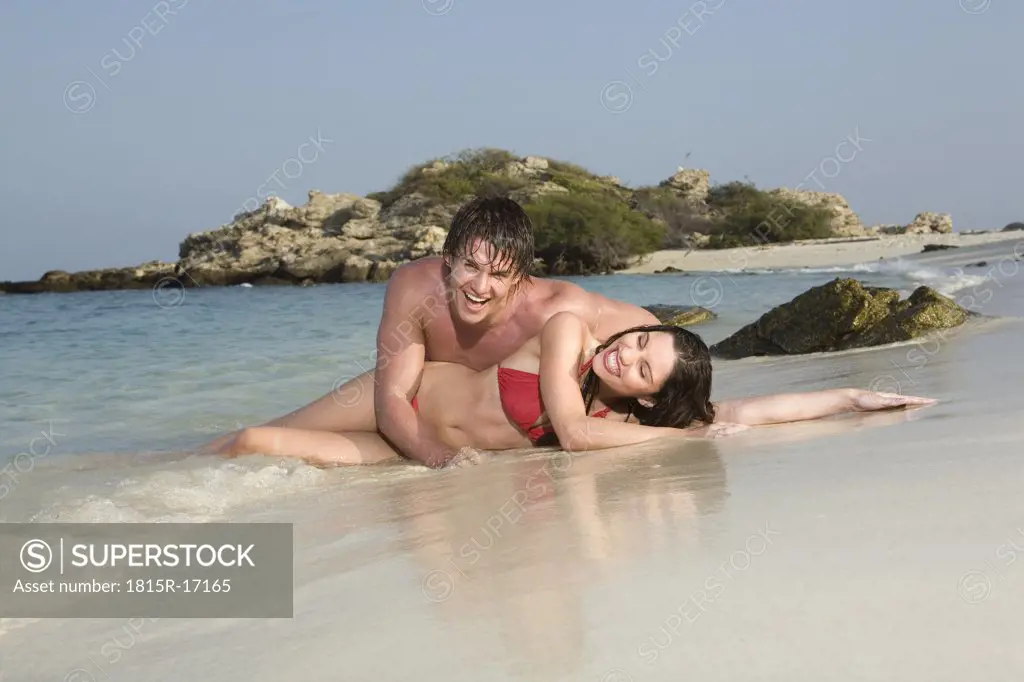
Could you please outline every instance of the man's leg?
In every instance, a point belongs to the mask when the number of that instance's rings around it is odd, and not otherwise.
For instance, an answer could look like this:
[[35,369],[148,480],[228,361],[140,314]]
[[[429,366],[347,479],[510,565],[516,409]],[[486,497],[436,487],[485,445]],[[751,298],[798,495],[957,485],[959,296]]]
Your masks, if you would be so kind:
[[344,434],[280,427],[261,426],[243,429],[228,443],[219,450],[218,454],[233,456],[252,454],[261,454],[270,456],[299,458],[317,466],[332,466],[366,464],[375,464],[400,457],[398,453],[387,444],[378,434],[357,432]]
[[[377,428],[374,407],[374,372],[371,370],[349,381],[313,402],[288,414],[270,421],[262,425],[328,432],[376,432]],[[200,447],[199,452],[218,452],[237,436],[239,432],[235,431],[226,434]]]
[[375,374],[372,370],[352,379],[313,402],[288,414],[265,423],[264,426],[274,426],[321,431],[342,432],[375,432],[377,428],[374,406]]

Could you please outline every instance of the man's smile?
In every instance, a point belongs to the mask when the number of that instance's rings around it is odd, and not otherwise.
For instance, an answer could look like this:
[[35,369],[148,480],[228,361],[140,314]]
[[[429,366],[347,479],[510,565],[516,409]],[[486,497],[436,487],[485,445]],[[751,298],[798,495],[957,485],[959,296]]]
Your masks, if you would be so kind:
[[467,306],[472,310],[479,310],[485,306],[489,302],[490,298],[481,297],[464,290],[463,294],[467,302]]

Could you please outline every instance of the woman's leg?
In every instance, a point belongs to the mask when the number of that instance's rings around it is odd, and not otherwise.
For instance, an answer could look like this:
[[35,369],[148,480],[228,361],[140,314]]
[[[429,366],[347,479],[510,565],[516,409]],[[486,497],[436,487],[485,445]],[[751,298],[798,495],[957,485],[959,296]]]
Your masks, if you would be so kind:
[[[374,407],[374,395],[375,379],[373,371],[369,371],[354,378],[311,403],[288,414],[270,421],[262,425],[268,427],[283,427],[306,430],[332,432],[376,432],[377,428]],[[199,448],[199,452],[220,452],[241,432],[235,431],[221,436]]]
[[312,464],[323,466],[333,466],[378,463],[400,457],[377,433],[353,432],[344,434],[321,431],[269,426],[260,426],[242,429],[228,442],[218,449],[219,454],[234,456],[254,454],[302,459]]

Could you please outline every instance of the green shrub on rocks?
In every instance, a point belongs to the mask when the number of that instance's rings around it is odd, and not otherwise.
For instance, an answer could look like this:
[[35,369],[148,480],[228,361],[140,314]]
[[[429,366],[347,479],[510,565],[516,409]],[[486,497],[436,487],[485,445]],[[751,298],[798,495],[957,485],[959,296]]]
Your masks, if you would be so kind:
[[[631,210],[629,202],[632,192],[608,178],[600,177],[575,164],[548,159],[521,159],[510,152],[498,149],[476,149],[411,167],[393,189],[368,195],[382,204],[383,211],[404,196],[415,193],[425,198],[428,205],[457,206],[475,196],[511,196],[521,203],[535,224],[536,256],[544,262],[543,271],[560,274],[586,274],[609,271],[627,266],[634,257],[662,247],[665,229],[640,212]],[[422,211],[422,204],[415,204],[415,211]]]
[[708,206],[717,217],[711,230],[710,248],[726,248],[789,242],[796,240],[827,238],[833,236],[831,224],[832,217],[827,209],[807,205],[759,190],[753,184],[735,182],[714,187],[710,190],[707,199]]
[[[711,188],[705,204],[693,201],[666,184],[631,190],[612,178],[598,176],[577,165],[547,158],[522,159],[503,149],[484,148],[467,150],[412,167],[391,190],[367,195],[380,202],[384,211],[401,198],[415,193],[425,199],[425,205],[455,207],[476,196],[512,196],[524,206],[535,224],[536,254],[549,274],[586,274],[607,272],[629,266],[633,259],[660,248],[678,248],[690,245],[690,236],[697,232],[710,235],[709,248],[753,245],[832,236],[829,212],[759,190],[751,184],[735,182]],[[424,201],[413,205],[416,211],[423,211]]]
[[670,187],[658,186],[637,189],[633,194],[631,205],[637,210],[665,226],[665,238],[661,248],[672,249],[690,246],[690,236],[696,233],[708,234],[713,228],[715,223],[695,205]]
[[407,171],[396,185],[390,190],[368,194],[368,198],[380,201],[384,210],[404,195],[418,193],[438,204],[459,204],[471,197],[482,195],[505,195],[528,184],[526,179],[509,176],[503,172],[508,164],[517,159],[511,152],[498,149],[485,148],[466,150],[454,155],[429,161],[415,166]]
[[607,272],[627,266],[634,256],[646,254],[659,248],[664,239],[665,228],[632,209],[624,202],[611,196],[596,194],[557,194],[543,196],[524,207],[534,223],[536,256],[544,260],[548,274],[573,275]]
[[631,192],[627,189],[617,186],[605,178],[600,177],[575,164],[548,159],[548,169],[543,173],[542,178],[561,186],[573,193],[584,194],[596,194],[615,198],[623,201],[627,201]]

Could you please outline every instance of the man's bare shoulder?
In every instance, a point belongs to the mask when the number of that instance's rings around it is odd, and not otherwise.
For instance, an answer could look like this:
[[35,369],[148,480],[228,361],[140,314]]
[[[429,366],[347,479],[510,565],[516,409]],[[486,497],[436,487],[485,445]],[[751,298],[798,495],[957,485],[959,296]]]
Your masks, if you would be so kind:
[[592,301],[590,292],[575,284],[570,282],[540,278],[535,278],[532,284],[534,303],[535,307],[544,311],[548,317],[552,316],[562,311],[577,313],[587,308]]
[[610,331],[615,331],[644,324],[656,324],[657,320],[653,314],[634,304],[611,298],[599,293],[587,290],[576,284],[559,280],[545,280],[539,277],[535,283],[542,285],[537,288],[535,306],[538,315],[545,321],[559,312],[570,312],[583,319],[593,332],[599,329],[606,335]]
[[401,283],[430,280],[439,281],[443,280],[443,259],[439,256],[431,256],[418,259],[399,266],[392,274],[389,282],[397,282]]
[[585,318],[596,315],[601,308],[622,305],[627,306],[631,305],[588,290],[574,283],[557,280],[547,280],[537,279],[538,283],[544,282],[537,296],[537,306],[544,308],[546,313],[550,317],[559,312],[566,311]]
[[443,260],[439,257],[426,257],[401,265],[391,275],[388,281],[387,287],[389,295],[404,300],[423,298],[443,292],[444,275]]

